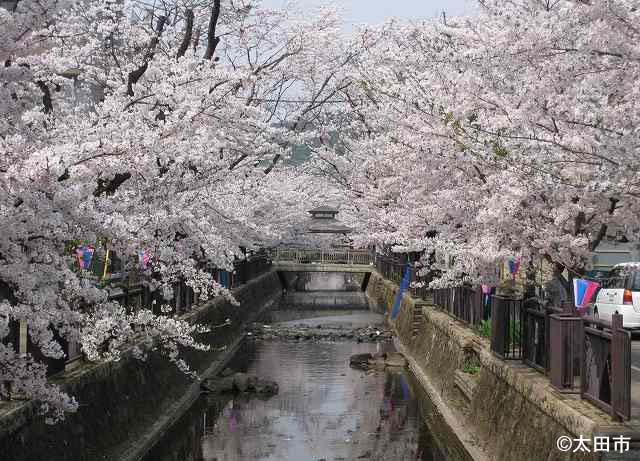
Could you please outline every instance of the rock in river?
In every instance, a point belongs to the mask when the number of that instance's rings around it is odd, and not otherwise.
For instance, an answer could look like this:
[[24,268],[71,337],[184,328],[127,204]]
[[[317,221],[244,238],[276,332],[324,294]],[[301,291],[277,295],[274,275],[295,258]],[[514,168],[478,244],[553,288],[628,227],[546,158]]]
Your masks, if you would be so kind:
[[248,393],[271,394],[277,394],[279,389],[277,383],[273,381],[261,379],[257,377],[243,373],[236,373],[231,376],[221,377],[206,379],[201,383],[201,388],[206,392],[222,394],[225,393]]
[[386,352],[388,353],[370,354],[371,353],[357,354],[350,357],[350,366],[361,369],[367,370],[373,368],[383,369],[386,367],[402,367],[406,366],[406,359],[401,353],[395,352]]

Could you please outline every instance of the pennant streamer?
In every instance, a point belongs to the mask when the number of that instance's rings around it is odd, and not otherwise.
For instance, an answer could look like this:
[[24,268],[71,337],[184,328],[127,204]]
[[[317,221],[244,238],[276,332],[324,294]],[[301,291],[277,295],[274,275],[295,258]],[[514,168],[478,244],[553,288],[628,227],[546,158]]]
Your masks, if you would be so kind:
[[401,389],[402,389],[403,396],[403,400],[408,400],[410,396],[410,393],[408,384],[405,379],[403,373],[399,375]]
[[148,251],[144,250],[140,250],[138,253],[139,263],[140,270],[146,270],[148,267],[151,256]]
[[515,278],[515,276],[519,270],[521,261],[521,257],[513,258],[514,257],[510,258],[508,262],[509,266],[509,270],[513,278]]
[[76,251],[76,256],[78,260],[79,267],[84,270],[88,270],[90,266],[93,255],[95,251],[93,247],[85,245],[77,248]]
[[600,286],[598,283],[589,280],[583,279],[574,279],[573,282],[574,287],[574,291],[575,307],[579,309],[584,309]]

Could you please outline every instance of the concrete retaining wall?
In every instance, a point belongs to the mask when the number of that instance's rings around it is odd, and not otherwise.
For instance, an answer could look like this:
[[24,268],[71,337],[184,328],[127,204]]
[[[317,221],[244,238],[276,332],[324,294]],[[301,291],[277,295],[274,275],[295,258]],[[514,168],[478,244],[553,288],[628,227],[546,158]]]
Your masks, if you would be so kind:
[[[485,455],[485,459],[530,461],[555,460],[598,459],[592,454],[576,453],[562,453],[556,447],[556,440],[563,435],[576,438],[580,435],[590,437],[606,426],[609,431],[615,426],[607,415],[576,397],[564,396],[552,390],[546,377],[518,362],[507,364],[491,354],[488,341],[478,336],[469,328],[430,306],[420,306],[422,324],[415,332],[414,317],[416,306],[410,296],[404,295],[399,317],[392,325],[401,343],[400,347],[417,367],[416,372],[429,381],[425,386],[431,389],[431,400],[443,402],[445,413],[451,414],[460,434]],[[371,305],[387,311],[393,304],[398,287],[374,271],[367,292]],[[456,375],[469,363],[480,365],[479,373],[469,377],[476,383],[470,402],[455,385]]]
[[280,309],[283,310],[293,309],[298,311],[305,310],[354,310],[358,309],[363,310],[368,310],[368,304],[366,296],[363,292],[357,291],[324,291],[322,292],[290,292],[283,295],[281,302]]
[[[86,461],[121,459],[122,445],[141,436],[178,400],[193,386],[193,382],[162,357],[152,354],[145,363],[128,356],[117,363],[85,364],[72,371],[66,372],[57,379],[80,403],[79,411],[68,416],[65,422],[50,427],[36,414],[34,406],[24,402],[14,402],[0,406],[0,459],[16,461]],[[277,274],[272,271],[235,290],[234,295],[242,304],[236,307],[224,299],[216,299],[188,314],[189,319],[203,324],[220,325],[230,318],[231,326],[217,329],[199,338],[212,346],[210,352],[186,352],[186,357],[193,368],[202,372],[224,352],[220,349],[233,343],[242,333],[244,323],[254,320],[264,306],[281,295],[281,287]]]

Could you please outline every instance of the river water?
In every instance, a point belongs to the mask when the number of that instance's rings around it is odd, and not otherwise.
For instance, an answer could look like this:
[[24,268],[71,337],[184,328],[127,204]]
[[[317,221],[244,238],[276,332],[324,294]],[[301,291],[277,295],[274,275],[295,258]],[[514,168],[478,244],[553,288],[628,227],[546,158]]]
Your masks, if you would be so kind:
[[270,461],[421,460],[470,459],[443,425],[437,413],[408,371],[402,370],[367,372],[350,368],[349,359],[352,354],[392,350],[392,343],[358,343],[354,341],[273,341],[247,341],[228,366],[232,369],[276,381],[279,386],[279,394],[268,398],[245,395],[203,396],[144,459],[157,461],[172,460],[240,461],[257,460]]

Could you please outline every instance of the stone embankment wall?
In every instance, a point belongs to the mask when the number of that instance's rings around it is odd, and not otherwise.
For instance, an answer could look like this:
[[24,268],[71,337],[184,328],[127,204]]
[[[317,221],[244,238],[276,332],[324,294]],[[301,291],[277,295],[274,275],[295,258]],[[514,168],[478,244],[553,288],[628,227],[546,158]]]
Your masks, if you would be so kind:
[[[152,353],[145,362],[141,362],[128,355],[116,363],[84,364],[57,377],[56,381],[76,397],[80,405],[79,411],[68,416],[64,422],[51,426],[45,424],[33,405],[23,402],[14,402],[0,406],[0,459],[16,461],[55,461],[59,460],[78,461],[115,460],[127,459],[127,448],[122,446],[139,437],[144,438],[147,432],[188,392],[194,393],[194,383],[164,358]],[[231,324],[202,335],[199,340],[212,346],[209,352],[188,351],[184,354],[193,369],[203,373],[225,353],[223,349],[242,337],[244,324],[255,320],[264,307],[273,303],[281,294],[281,286],[276,271],[271,271],[233,291],[235,297],[242,305],[235,306],[225,299],[217,298],[185,316],[192,321],[212,326],[221,325],[229,318]]]
[[368,310],[368,304],[366,296],[363,292],[357,291],[337,291],[333,292],[328,291],[324,292],[289,292],[283,295],[281,302],[280,309],[301,311],[306,310]]
[[[401,305],[401,311],[396,321],[389,320],[414,371],[426,389],[430,399],[440,405],[439,410],[450,416],[450,423],[479,459],[512,460],[522,461],[596,459],[592,454],[560,452],[556,447],[558,437],[565,435],[576,439],[580,434],[588,438],[597,433],[599,424],[611,424],[608,416],[575,397],[563,396],[551,390],[546,377],[518,362],[507,364],[492,354],[487,340],[476,335],[473,331],[427,303],[417,306],[409,295],[405,295]],[[366,292],[372,309],[388,313],[399,288],[374,271]],[[455,383],[466,365],[473,365],[478,372],[473,375],[463,373],[472,383],[472,393],[466,397]],[[416,318],[420,318],[420,325],[416,327]],[[417,308],[421,315],[414,315]]]

